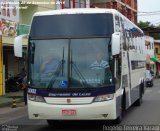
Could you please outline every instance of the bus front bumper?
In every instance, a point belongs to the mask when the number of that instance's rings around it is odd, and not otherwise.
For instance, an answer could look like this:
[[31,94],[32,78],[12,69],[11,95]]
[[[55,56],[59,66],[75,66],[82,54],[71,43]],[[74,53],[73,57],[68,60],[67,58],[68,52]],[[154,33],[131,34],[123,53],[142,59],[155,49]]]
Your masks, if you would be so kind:
[[[112,120],[117,118],[116,113],[116,103],[114,99],[113,100],[101,102],[95,102],[90,104],[72,105],[55,105],[44,103],[36,102],[28,100],[28,110],[29,118],[32,119],[43,119],[62,120]],[[63,111],[69,111],[71,110],[75,112],[74,113],[69,115],[65,115],[64,116]]]

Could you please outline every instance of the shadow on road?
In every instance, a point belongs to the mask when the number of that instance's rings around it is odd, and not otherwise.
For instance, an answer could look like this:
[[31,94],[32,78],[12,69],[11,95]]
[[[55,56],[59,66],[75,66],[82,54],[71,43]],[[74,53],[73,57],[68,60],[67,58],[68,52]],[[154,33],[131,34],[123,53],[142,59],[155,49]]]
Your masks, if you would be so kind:
[[116,126],[113,121],[61,121],[57,123],[54,123],[56,124],[52,126],[44,125],[37,125],[36,127],[36,125],[28,127],[27,126],[27,130],[31,130],[29,129],[36,131],[54,131],[52,130],[57,131],[86,131],[84,130],[88,131],[92,130],[93,131],[103,131],[101,130],[106,131],[104,130],[110,131],[106,129],[109,129],[111,127]]
[[80,130],[78,131],[84,130],[82,131],[87,130],[87,131],[90,130],[94,131],[100,130],[104,130],[105,127],[109,126],[113,126],[114,124],[110,121],[111,122],[107,121],[108,122],[104,121],[65,121],[61,122],[57,123],[59,124],[54,125],[51,127],[52,126],[45,127],[45,129],[44,128],[39,131],[43,131],[44,130],[50,131],[54,129],[55,130],[71,130],[69,131],[74,130],[74,131],[77,130],[75,131]]

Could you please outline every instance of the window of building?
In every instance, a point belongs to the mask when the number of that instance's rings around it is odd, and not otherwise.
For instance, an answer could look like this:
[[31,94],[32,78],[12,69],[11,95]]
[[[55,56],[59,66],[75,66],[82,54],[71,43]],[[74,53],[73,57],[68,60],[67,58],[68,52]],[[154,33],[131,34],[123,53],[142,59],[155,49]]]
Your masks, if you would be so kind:
[[70,0],[65,0],[65,8],[70,8]]

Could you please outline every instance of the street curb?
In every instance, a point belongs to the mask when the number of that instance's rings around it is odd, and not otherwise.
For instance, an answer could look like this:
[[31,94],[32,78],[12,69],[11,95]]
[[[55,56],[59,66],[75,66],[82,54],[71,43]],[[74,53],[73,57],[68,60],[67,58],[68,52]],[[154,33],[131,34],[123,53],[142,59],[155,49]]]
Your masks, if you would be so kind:
[[[0,108],[3,107],[7,107],[12,105],[12,101],[8,101],[10,102],[2,103],[0,104]],[[16,99],[16,103],[20,103],[24,101],[24,99],[22,98],[18,98],[20,99]]]

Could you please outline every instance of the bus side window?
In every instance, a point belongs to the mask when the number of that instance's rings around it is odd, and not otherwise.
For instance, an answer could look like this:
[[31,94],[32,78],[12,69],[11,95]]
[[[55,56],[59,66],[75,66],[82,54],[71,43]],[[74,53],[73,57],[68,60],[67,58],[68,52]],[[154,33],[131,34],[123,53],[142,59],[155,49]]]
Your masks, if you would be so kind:
[[120,30],[120,23],[119,16],[117,15],[115,15],[115,28],[116,32],[119,32]]
[[126,39],[125,25],[125,23],[123,19],[122,18],[121,16],[120,19],[120,20],[122,32],[122,40],[123,50],[127,50]]

